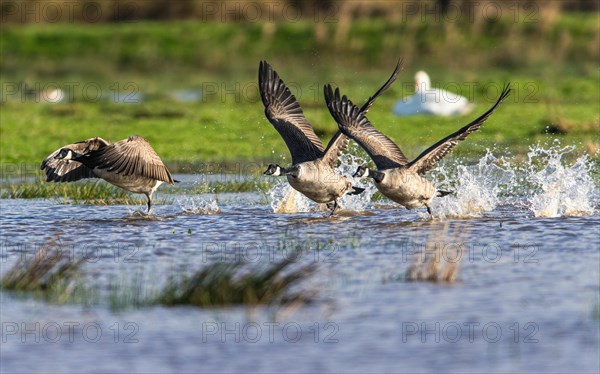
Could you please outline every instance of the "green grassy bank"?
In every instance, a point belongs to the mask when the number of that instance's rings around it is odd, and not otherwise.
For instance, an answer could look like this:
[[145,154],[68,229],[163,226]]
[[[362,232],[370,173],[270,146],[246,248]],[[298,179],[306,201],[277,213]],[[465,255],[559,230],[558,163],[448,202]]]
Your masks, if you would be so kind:
[[[321,139],[327,141],[337,129],[324,104],[322,86],[331,81],[356,102],[361,103],[386,80],[399,56],[405,59],[405,68],[395,85],[378,100],[368,115],[372,123],[399,143],[409,158],[477,116],[493,104],[502,84],[510,81],[515,91],[480,130],[457,148],[453,156],[481,154],[486,146],[522,154],[530,144],[558,137],[564,143],[577,145],[581,153],[592,152],[600,145],[600,72],[598,68],[598,46],[600,39],[597,15],[564,14],[550,22],[522,23],[503,21],[480,24],[399,22],[394,24],[379,18],[353,21],[343,33],[340,24],[303,21],[292,23],[143,22],[96,25],[69,24],[4,26],[0,37],[2,100],[0,108],[0,157],[3,163],[37,164],[52,151],[65,144],[96,135],[115,142],[135,133],[146,137],[169,165],[209,162],[264,162],[290,160],[284,143],[265,118],[256,85],[258,62],[263,59],[270,61],[295,94]],[[398,118],[390,112],[395,100],[412,93],[413,74],[422,68],[430,73],[433,85],[464,94],[478,105],[472,114],[463,117],[445,118],[419,117]],[[68,102],[53,104],[35,101],[21,87],[23,81],[34,91],[57,86],[69,94]],[[171,94],[184,89],[203,93],[197,102],[179,102]],[[116,103],[115,95],[143,94],[143,100],[131,95],[133,104]]]

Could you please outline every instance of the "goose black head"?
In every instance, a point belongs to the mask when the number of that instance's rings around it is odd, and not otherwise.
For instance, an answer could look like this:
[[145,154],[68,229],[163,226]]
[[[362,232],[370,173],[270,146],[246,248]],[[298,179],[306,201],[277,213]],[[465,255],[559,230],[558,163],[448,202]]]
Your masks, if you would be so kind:
[[361,165],[362,166],[359,166],[353,177],[370,177],[374,179],[377,183],[379,183],[384,179],[385,175],[384,173],[376,170],[373,170]]
[[354,174],[353,177],[368,177],[369,175],[369,170],[367,167],[360,165],[357,170]]
[[269,164],[267,170],[262,174],[266,175],[281,176],[282,174],[282,168],[278,165],[273,164]]
[[54,158],[57,159],[71,160],[75,158],[77,154],[68,148],[61,148],[59,152]]

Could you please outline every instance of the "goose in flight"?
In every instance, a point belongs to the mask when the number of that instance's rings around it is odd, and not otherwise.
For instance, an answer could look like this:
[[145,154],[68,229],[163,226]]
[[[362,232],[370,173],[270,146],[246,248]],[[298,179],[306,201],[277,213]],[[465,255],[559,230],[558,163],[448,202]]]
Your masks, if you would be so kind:
[[423,71],[418,71],[415,76],[415,95],[400,100],[393,106],[393,113],[399,116],[407,116],[421,114],[425,114],[441,116],[448,116],[468,114],[474,108],[474,104],[465,97],[452,92],[437,88],[432,88],[429,76]]
[[377,171],[360,166],[354,176],[367,176],[373,178],[376,186],[381,193],[392,200],[409,209],[419,208],[425,206],[431,215],[430,203],[434,196],[445,196],[450,192],[438,191],[432,183],[421,176],[431,169],[461,141],[480,127],[507,96],[511,92],[508,83],[503,89],[496,103],[485,113],[464,127],[437,142],[422,153],[415,159],[409,162],[398,146],[389,138],[372,126],[365,114],[344,95],[341,99],[338,87],[334,93],[330,85],[325,85],[325,98],[330,112],[337,122],[341,132],[353,139],[367,151],[377,167]]
[[[310,123],[306,119],[301,108],[296,99],[284,82],[266,61],[261,61],[259,67],[259,89],[267,118],[279,133],[285,142],[292,156],[292,166],[287,169],[275,164],[270,164],[264,175],[285,176],[292,187],[317,203],[329,203],[333,201],[332,216],[338,206],[338,199],[345,194],[353,195],[362,193],[364,188],[354,187],[349,179],[336,173],[334,168],[342,151],[347,147],[348,141],[347,137],[339,131],[333,136],[326,149],[315,133]],[[388,81],[362,106],[361,110],[366,113],[377,97],[389,87],[395,81],[401,64],[400,60]]]
[[152,195],[161,183],[165,182],[173,185],[174,181],[170,173],[149,143],[142,137],[135,135],[128,138],[112,144],[101,138],[97,137],[64,146],[50,154],[42,162],[41,169],[45,171],[48,182],[71,182],[86,178],[100,178],[116,186],[131,192],[146,195],[149,213],[153,203]]

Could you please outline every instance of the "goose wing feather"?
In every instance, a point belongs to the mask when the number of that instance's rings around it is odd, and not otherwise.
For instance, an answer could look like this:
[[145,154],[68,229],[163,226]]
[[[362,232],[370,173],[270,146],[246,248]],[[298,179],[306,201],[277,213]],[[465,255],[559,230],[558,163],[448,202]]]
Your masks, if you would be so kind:
[[51,182],[71,182],[86,178],[94,178],[96,177],[92,170],[81,163],[73,160],[55,159],[62,148],[68,148],[80,154],[88,154],[111,144],[100,137],[95,137],[86,140],[64,146],[53,152],[44,159],[41,165],[41,170],[44,170],[46,177],[46,181]]
[[364,148],[375,163],[379,170],[394,168],[406,165],[408,161],[398,146],[390,139],[372,126],[362,111],[345,96],[340,98],[339,88],[334,91],[330,85],[325,85],[325,96],[328,108],[331,114],[337,122],[341,132],[353,139]]
[[[343,150],[346,148],[349,142],[347,137],[339,130],[330,141],[324,153],[323,161],[335,168],[338,159]],[[375,101],[396,79],[402,65],[402,60],[399,60],[396,65],[394,70],[391,75],[380,89],[362,105],[360,111],[366,114]],[[329,92],[325,87],[325,91],[326,103]]]
[[305,117],[302,110],[295,97],[278,75],[266,61],[261,61],[259,67],[259,88],[262,100],[265,107],[265,115],[284,140],[291,154],[293,164],[315,160],[322,157],[324,152],[324,148],[322,143]]
[[172,185],[174,181],[170,173],[158,155],[148,142],[141,136],[135,135],[98,150],[88,155],[88,165],[93,165],[95,168],[104,169],[126,176],[132,175],[141,176],[168,183]]
[[511,90],[509,84],[506,84],[503,89],[497,101],[489,110],[473,121],[452,134],[442,139],[423,152],[414,160],[408,166],[410,169],[420,174],[423,174],[430,170],[457,145],[459,141],[466,139],[468,135],[478,130],[481,126],[509,94]]

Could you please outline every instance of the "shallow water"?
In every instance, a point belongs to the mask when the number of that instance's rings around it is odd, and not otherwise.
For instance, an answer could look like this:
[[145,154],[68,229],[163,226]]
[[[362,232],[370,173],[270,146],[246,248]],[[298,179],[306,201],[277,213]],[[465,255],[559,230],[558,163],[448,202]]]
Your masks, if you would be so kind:
[[[480,200],[458,194],[453,199],[434,201],[434,220],[421,211],[408,211],[385,201],[363,205],[354,211],[350,201],[339,215],[330,218],[310,205],[296,213],[274,213],[272,204],[257,193],[180,196],[171,205],[157,205],[151,218],[139,213],[145,207],[62,205],[48,199],[1,200],[1,275],[23,256],[31,256],[49,239],[60,237],[60,245],[76,254],[93,254],[83,267],[88,279],[105,288],[135,274],[143,274],[147,290],[157,289],[173,273],[197,269],[215,261],[240,259],[261,264],[279,260],[302,247],[301,263],[317,263],[317,272],[297,287],[319,291],[312,303],[298,307],[225,308],[153,307],[113,311],[107,306],[55,305],[2,291],[2,372],[282,372],[530,372],[598,372],[600,340],[600,216],[597,185],[584,199],[590,205],[584,213],[568,213],[560,194],[554,195],[557,217],[539,217],[531,201],[548,191],[542,188],[529,194],[510,194],[502,187],[488,195],[494,189],[481,181],[473,187]],[[405,281],[404,273],[428,242],[456,251],[449,261],[462,260],[455,284]],[[493,175],[497,182],[508,176],[482,163],[459,177],[463,183]],[[569,202],[582,196],[568,196]]]

